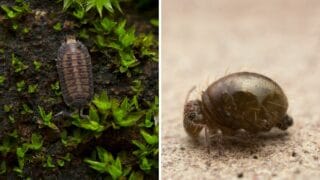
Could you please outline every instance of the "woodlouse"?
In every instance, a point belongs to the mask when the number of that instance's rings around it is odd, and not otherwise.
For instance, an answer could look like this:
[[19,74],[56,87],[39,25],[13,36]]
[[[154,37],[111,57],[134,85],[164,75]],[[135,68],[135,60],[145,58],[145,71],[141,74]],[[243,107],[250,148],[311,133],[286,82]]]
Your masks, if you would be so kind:
[[256,73],[246,72],[240,72],[231,74],[220,79],[211,84],[202,94],[201,100],[186,100],[184,107],[184,117],[183,122],[186,132],[192,137],[197,137],[201,130],[205,127],[205,134],[207,143],[209,143],[209,137],[220,134],[233,135],[239,130],[244,130],[249,133],[255,134],[256,133],[269,131],[272,127],[277,127],[282,130],[285,130],[293,124],[293,120],[287,113],[288,103],[287,98],[280,86],[275,82],[269,78]]
[[79,109],[83,107],[88,104],[91,100],[93,96],[93,82],[92,71],[91,58],[87,48],[79,41],[70,35],[66,40],[61,46],[58,51],[57,67],[60,83],[62,93],[64,101],[68,106],[74,107]]

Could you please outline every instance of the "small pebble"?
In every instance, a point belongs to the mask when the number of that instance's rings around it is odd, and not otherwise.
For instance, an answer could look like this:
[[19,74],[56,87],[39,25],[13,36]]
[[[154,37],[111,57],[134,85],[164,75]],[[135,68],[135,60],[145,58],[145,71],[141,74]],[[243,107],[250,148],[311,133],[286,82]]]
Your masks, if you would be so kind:
[[318,160],[319,159],[318,156],[313,156],[314,160]]
[[299,168],[298,170],[297,168],[294,172],[295,174],[299,174],[300,172]]
[[242,178],[243,177],[243,173],[242,172],[237,175],[238,178]]
[[206,161],[206,166],[209,167],[211,166],[211,162],[210,161]]

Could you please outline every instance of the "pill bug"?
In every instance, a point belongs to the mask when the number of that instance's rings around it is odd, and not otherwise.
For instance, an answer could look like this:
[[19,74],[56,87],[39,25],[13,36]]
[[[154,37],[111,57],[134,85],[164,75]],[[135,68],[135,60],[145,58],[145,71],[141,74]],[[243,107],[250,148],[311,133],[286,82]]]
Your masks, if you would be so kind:
[[234,135],[239,129],[244,130],[249,133],[255,134],[261,132],[268,132],[272,127],[277,127],[282,130],[285,130],[293,124],[293,119],[287,114],[288,104],[287,98],[280,86],[274,81],[267,77],[260,74],[248,72],[238,72],[226,76],[214,82],[202,93],[201,100],[188,100],[189,92],[184,107],[184,116],[183,123],[185,131],[192,137],[197,137],[202,129],[205,128],[205,132],[206,140],[216,134]]
[[86,105],[90,102],[93,96],[93,82],[92,71],[91,58],[87,48],[79,41],[78,41],[72,36],[68,36],[65,41],[61,46],[58,51],[57,66],[61,89],[64,101],[68,106],[80,109]]

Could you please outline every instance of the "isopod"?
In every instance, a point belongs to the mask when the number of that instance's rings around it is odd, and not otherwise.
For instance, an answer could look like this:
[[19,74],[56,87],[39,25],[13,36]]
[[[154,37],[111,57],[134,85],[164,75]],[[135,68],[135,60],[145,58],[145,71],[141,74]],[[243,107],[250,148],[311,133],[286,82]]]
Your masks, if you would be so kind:
[[286,95],[278,84],[269,78],[260,74],[248,72],[237,72],[224,77],[214,82],[202,93],[201,100],[186,100],[184,107],[184,117],[183,121],[184,127],[188,135],[192,137],[197,137],[201,130],[205,127],[205,132],[206,140],[213,135],[218,134],[234,135],[239,130],[244,130],[249,133],[254,134],[261,132],[266,132],[275,127],[284,130],[293,125],[293,119],[287,114],[288,102]]
[[93,96],[93,84],[92,69],[91,58],[87,48],[81,42],[76,40],[74,36],[68,36],[65,41],[61,46],[58,51],[57,68],[60,82],[61,90],[63,97],[64,101],[68,106],[80,109],[87,105],[91,100]]

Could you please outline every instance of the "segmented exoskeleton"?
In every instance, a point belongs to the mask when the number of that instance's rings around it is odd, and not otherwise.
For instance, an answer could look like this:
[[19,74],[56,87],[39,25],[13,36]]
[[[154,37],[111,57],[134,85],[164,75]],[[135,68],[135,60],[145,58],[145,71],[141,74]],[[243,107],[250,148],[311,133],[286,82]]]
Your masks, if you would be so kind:
[[61,89],[64,101],[68,106],[74,107],[79,109],[82,108],[90,102],[93,96],[93,84],[92,69],[91,58],[87,48],[79,41],[78,41],[73,37],[68,37],[65,43],[63,43],[59,49],[58,53],[57,66]]

